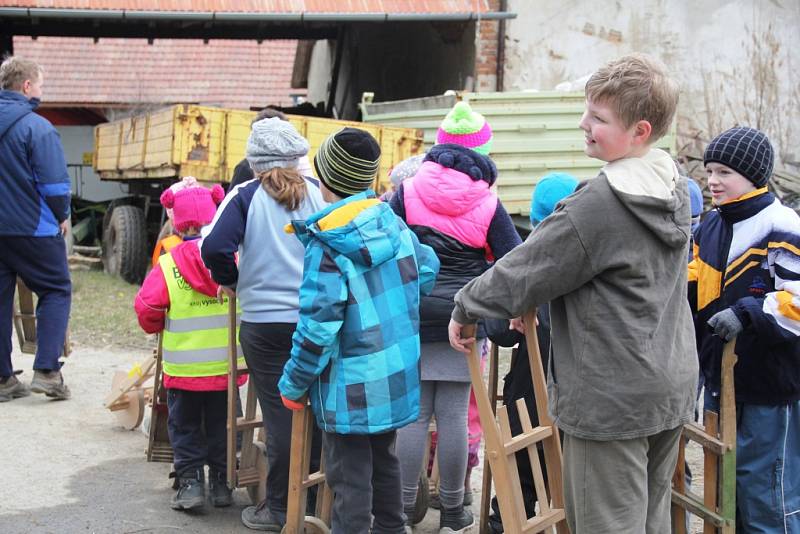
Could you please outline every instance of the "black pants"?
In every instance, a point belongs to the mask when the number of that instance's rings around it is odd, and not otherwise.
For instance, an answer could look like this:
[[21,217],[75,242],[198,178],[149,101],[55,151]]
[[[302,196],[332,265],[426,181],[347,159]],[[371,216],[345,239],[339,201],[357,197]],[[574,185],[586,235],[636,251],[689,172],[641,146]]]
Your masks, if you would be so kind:
[[[256,389],[263,416],[264,425],[267,435],[267,458],[268,464],[267,487],[267,505],[274,516],[284,520],[286,514],[291,443],[292,412],[283,406],[277,386],[285,364],[289,358],[292,345],[292,338],[296,325],[292,323],[250,323],[243,321],[240,326],[239,338],[252,382]],[[317,471],[319,464],[321,439],[319,430],[315,428],[311,458],[311,471]],[[313,502],[313,495],[309,494],[309,500]]]
[[226,473],[227,391],[216,391],[200,392],[175,389],[168,389],[167,393],[168,415],[168,433],[173,450],[175,471],[179,477],[189,472],[204,468],[207,463],[212,470],[222,473]]
[[33,370],[50,371],[60,369],[59,359],[62,354],[71,304],[71,281],[68,269],[64,239],[60,235],[52,237],[30,237],[0,236],[0,332],[0,378],[11,376],[13,372],[11,357],[12,345],[12,316],[17,275],[39,297],[36,308],[37,350],[33,366]]
[[[332,534],[404,534],[402,486],[399,462],[394,452],[395,446],[396,430],[385,433],[368,435],[350,435],[323,432],[327,482],[335,494],[332,518]],[[370,530],[371,515],[374,521]]]

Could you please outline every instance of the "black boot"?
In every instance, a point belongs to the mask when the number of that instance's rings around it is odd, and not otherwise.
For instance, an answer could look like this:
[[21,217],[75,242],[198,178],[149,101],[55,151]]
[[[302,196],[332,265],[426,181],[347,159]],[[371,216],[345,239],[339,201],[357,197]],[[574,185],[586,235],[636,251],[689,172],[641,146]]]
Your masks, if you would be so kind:
[[227,484],[227,478],[224,473],[211,469],[209,475],[209,488],[211,501],[214,507],[226,507],[231,505],[233,501],[232,496],[232,491]]
[[202,467],[201,469],[191,470],[186,471],[179,476],[179,487],[176,494],[171,501],[171,507],[176,510],[195,510],[203,508],[205,501],[204,474]]
[[458,534],[466,532],[474,525],[474,519],[471,511],[462,505],[455,508],[448,508],[442,507],[440,518],[440,527],[439,534]]

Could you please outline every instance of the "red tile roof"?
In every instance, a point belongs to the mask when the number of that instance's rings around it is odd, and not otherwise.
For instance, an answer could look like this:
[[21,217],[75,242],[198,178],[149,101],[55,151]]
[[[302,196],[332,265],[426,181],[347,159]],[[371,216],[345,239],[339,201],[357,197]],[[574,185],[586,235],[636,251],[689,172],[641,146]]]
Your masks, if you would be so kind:
[[290,94],[305,95],[305,90],[290,88],[290,84],[297,40],[266,40],[259,44],[255,41],[217,40],[212,41],[156,39],[151,46],[143,39],[102,38],[96,44],[89,38],[40,37],[36,40],[19,36],[14,38],[14,54],[35,60],[44,67],[45,75],[43,105],[82,105],[197,103],[247,109],[252,106],[262,107],[268,104],[292,105]]
[[0,7],[48,8],[53,9],[92,9],[160,11],[233,12],[306,13],[453,13],[490,12],[488,0],[0,0]]

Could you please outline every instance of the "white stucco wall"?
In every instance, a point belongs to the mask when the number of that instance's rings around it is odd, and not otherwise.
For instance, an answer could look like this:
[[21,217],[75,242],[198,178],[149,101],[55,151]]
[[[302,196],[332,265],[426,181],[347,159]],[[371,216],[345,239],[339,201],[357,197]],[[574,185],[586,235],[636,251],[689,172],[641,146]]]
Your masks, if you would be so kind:
[[86,200],[97,202],[102,202],[127,195],[127,186],[119,182],[101,181],[98,175],[93,170],[91,164],[86,165],[84,161],[84,154],[94,152],[94,139],[93,126],[57,126],[56,128],[59,133],[67,162],[71,181],[71,189],[72,193]]
[[682,90],[678,116],[679,149],[684,153],[699,153],[710,138],[736,123],[758,126],[767,132],[785,163],[795,163],[794,171],[800,169],[800,6],[797,0],[511,0],[508,8],[518,16],[507,24],[505,90],[552,89],[560,82],[584,77],[606,61],[633,51],[649,53],[663,60],[681,84]]

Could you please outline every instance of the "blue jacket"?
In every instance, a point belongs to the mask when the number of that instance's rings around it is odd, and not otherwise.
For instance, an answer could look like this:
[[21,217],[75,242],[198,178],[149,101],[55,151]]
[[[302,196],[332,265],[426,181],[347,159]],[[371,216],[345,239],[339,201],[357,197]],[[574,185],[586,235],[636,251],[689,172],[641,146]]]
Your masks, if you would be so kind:
[[333,204],[305,221],[293,221],[294,231],[306,247],[304,271],[300,294],[300,319],[294,335],[292,352],[279,383],[280,394],[294,401],[308,392],[318,424],[324,431],[342,434],[376,434],[398,428],[417,420],[419,409],[419,298],[432,290],[440,263],[430,247],[420,244],[417,238],[389,207],[368,191]]
[[59,225],[70,216],[70,180],[59,134],[48,120],[32,112],[39,104],[38,98],[29,100],[21,93],[3,90],[0,94],[0,172],[0,198],[4,199],[4,206],[0,213],[0,236],[54,236],[60,234]]
[[694,260],[689,265],[689,290],[690,303],[696,313],[696,332],[701,369],[705,377],[705,385],[714,395],[720,392],[720,371],[723,343],[708,327],[707,322],[715,313],[728,308],[732,309],[744,327],[736,342],[737,363],[734,369],[736,402],[767,405],[783,404],[800,399],[800,217],[791,209],[784,206],[764,187],[735,201],[724,204],[708,214],[695,233]]

